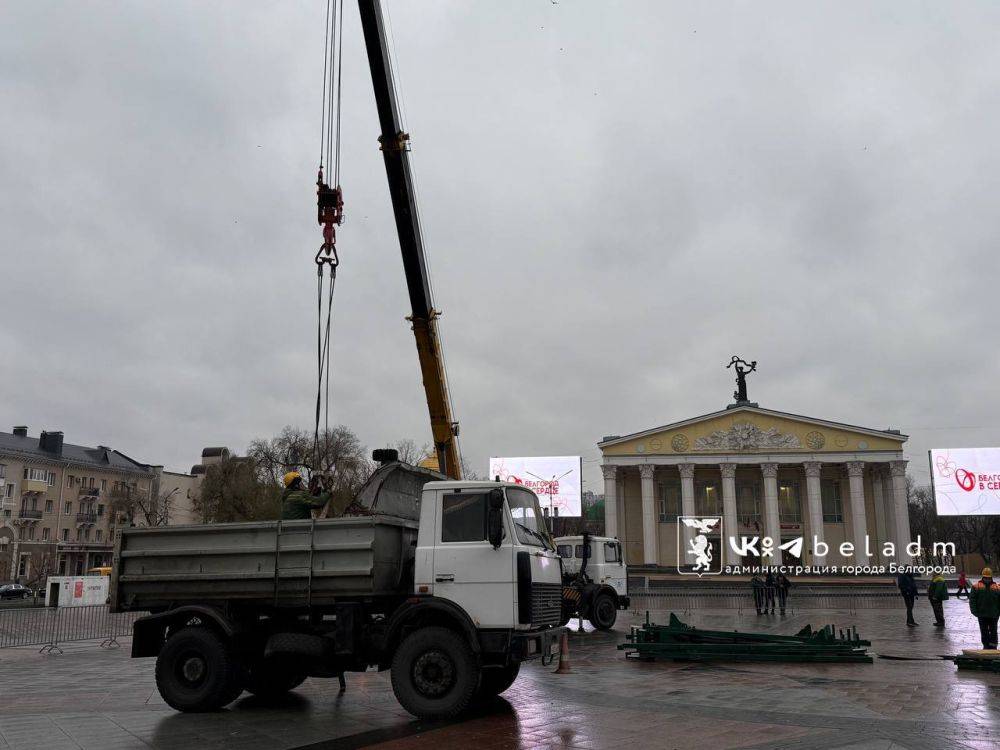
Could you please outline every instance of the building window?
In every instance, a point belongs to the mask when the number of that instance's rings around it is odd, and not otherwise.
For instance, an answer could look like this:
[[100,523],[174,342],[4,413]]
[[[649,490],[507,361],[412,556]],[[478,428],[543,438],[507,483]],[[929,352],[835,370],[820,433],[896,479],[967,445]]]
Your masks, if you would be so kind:
[[32,542],[35,538],[35,529],[34,525],[30,525],[27,530],[27,539]]
[[25,577],[27,574],[29,554],[23,554],[19,556],[18,569],[17,577]]
[[101,483],[101,492],[105,492],[107,488],[107,480],[102,478]]
[[45,511],[47,513],[52,513],[53,511],[53,502],[50,498],[46,500]]
[[801,508],[798,483],[791,481],[783,481],[779,480],[778,489],[778,496],[779,518],[781,522],[792,523],[801,523]]
[[84,529],[84,540],[86,541],[90,541],[90,529],[89,527]]
[[63,542],[64,541],[68,541],[69,529],[65,528],[63,528],[61,534]]
[[72,487],[74,482],[74,479],[73,475],[71,475],[67,474],[66,481],[66,487]]
[[96,481],[94,477],[90,477],[89,480],[89,487],[94,489],[95,485],[95,481]]
[[102,504],[98,504],[97,509],[97,516],[103,516],[104,510],[104,505]]
[[6,486],[6,498],[11,499],[13,496],[15,487],[13,483],[8,483]]
[[0,464],[0,479],[2,479],[6,478],[6,465],[4,464]]
[[95,538],[97,542],[98,542],[102,541],[102,531],[101,529],[97,529],[96,531],[95,529]]
[[24,472],[24,479],[26,480],[42,482],[48,484],[49,482],[50,475],[54,477],[48,470],[28,467],[25,467]]
[[824,523],[843,523],[842,506],[840,488],[840,482],[835,480],[822,480],[821,487],[823,517]]
[[56,476],[54,472],[49,472],[48,475],[48,486],[52,487],[53,486],[55,485]]
[[42,531],[42,540],[45,541],[49,540],[50,533],[50,529],[48,527],[44,527]]
[[78,527],[76,531],[76,541],[82,541],[82,529]]
[[695,511],[697,515],[704,516],[721,515],[721,494],[718,487],[715,483],[707,482],[697,482],[695,486]]
[[681,490],[679,482],[663,482],[658,485],[659,501],[659,521],[662,523],[676,523],[678,514],[679,516],[682,510],[681,499]]
[[71,514],[72,510],[72,502],[70,501],[66,501],[64,507],[64,514]]
[[739,524],[756,530],[760,530],[760,491],[758,485],[745,483],[736,485],[737,513]]

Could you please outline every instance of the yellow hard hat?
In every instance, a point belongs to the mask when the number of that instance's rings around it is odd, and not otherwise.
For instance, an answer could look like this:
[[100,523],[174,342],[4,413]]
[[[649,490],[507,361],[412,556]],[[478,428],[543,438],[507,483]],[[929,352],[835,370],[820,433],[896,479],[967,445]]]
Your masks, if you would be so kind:
[[301,478],[301,474],[296,471],[292,471],[285,474],[283,478],[284,485],[287,489],[294,481]]
[[990,567],[984,567],[981,574],[984,577],[992,577],[992,571]]

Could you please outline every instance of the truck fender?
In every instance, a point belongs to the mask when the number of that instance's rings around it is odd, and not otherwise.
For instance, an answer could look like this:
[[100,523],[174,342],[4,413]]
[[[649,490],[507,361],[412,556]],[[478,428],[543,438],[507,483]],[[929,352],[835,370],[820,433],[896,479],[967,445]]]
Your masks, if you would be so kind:
[[227,639],[233,637],[235,630],[232,622],[218,608],[202,605],[186,605],[163,612],[150,615],[137,619],[133,625],[132,658],[158,656],[165,642],[168,628],[180,626],[195,618],[207,624]]
[[397,647],[409,631],[426,626],[442,626],[458,632],[465,637],[474,653],[479,653],[481,649],[475,624],[463,609],[450,600],[432,597],[423,597],[408,600],[393,613],[386,629],[380,666],[388,666]]

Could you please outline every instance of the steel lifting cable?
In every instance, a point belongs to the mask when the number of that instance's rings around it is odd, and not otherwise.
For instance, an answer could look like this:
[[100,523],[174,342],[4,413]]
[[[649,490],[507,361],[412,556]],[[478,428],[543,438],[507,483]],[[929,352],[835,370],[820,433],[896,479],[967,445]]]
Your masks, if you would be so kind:
[[[327,0],[324,48],[320,159],[317,180],[317,219],[322,228],[323,242],[314,259],[317,267],[317,382],[313,453],[313,469],[321,471],[328,467],[322,467],[320,453],[320,417],[325,405],[324,440],[329,439],[329,390],[331,347],[332,307],[338,261],[335,226],[343,223],[343,202],[339,179],[340,175],[341,89],[343,11],[343,0]],[[326,319],[324,325],[324,265],[330,269],[326,301]],[[324,166],[327,175],[333,175],[333,188],[325,181]]]

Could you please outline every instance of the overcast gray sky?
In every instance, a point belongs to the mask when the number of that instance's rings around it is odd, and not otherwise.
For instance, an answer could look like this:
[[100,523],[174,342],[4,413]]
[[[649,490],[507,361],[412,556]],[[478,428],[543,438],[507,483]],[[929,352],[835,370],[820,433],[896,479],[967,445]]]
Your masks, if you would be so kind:
[[[596,440],[718,410],[731,400],[730,354],[758,360],[749,395],[765,407],[909,433],[913,475],[927,482],[927,448],[1000,444],[997,316],[1000,77],[997,3],[607,2],[389,2],[408,130],[463,451],[480,472],[493,455],[584,454],[586,486],[600,491]],[[0,428],[63,429],[68,442],[111,445],[141,460],[188,469],[206,444],[241,448],[289,423],[310,427],[315,368],[315,175],[318,147],[324,2],[0,2],[0,232],[3,324],[0,328]],[[401,438],[430,439],[381,154],[374,105],[355,4],[347,0],[344,39],[344,185],[349,219],[340,232],[341,267],[335,304],[332,420],[352,426],[370,447]]]

